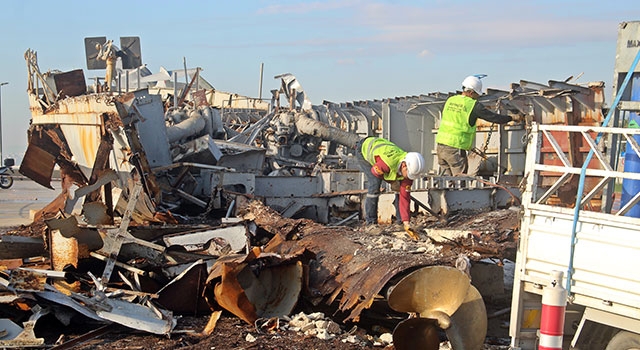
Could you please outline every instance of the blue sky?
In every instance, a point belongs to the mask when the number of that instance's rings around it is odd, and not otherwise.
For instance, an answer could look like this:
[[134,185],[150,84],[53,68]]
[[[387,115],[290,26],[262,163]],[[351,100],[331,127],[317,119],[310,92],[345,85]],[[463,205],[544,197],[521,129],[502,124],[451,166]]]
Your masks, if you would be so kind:
[[[280,86],[274,75],[290,72],[297,77],[313,104],[320,104],[324,100],[336,102],[414,95],[438,91],[447,92],[458,89],[463,78],[470,74],[483,73],[489,76],[483,80],[486,88],[508,89],[511,83],[526,80],[543,83],[580,76],[574,83],[602,81],[610,88],[613,74],[618,26],[620,22],[640,20],[640,6],[637,0],[603,1],[502,1],[496,0],[474,1],[396,1],[368,0],[314,1],[134,1],[3,1],[0,13],[0,82],[10,82],[1,88],[3,147],[3,156],[20,158],[26,147],[26,134],[30,117],[26,92],[27,80],[24,52],[29,48],[37,51],[40,71],[86,69],[84,37],[105,36],[118,44],[120,36],[140,36],[143,62],[155,73],[161,66],[170,69],[183,68],[183,57],[190,67],[198,66],[204,69],[202,74],[216,89],[255,97],[259,95],[260,63],[264,64],[263,97],[270,97],[269,91]],[[104,74],[100,71],[84,71],[87,78]],[[605,98],[611,102],[610,91]]]

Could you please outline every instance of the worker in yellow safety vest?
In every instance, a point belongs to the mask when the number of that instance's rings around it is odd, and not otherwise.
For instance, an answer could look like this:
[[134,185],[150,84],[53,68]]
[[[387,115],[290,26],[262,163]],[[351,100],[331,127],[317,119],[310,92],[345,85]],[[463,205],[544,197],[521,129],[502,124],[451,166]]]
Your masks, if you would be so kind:
[[390,141],[377,137],[368,137],[359,141],[356,146],[356,153],[360,170],[366,175],[368,184],[365,202],[365,214],[366,224],[377,224],[378,214],[378,202],[382,180],[391,183],[391,188],[399,191],[399,198],[397,208],[404,226],[405,231],[414,239],[418,237],[410,224],[410,191],[414,180],[418,178],[424,170],[424,158],[419,152],[406,152]]
[[440,169],[439,175],[446,176],[466,174],[468,168],[467,151],[472,148],[476,132],[476,122],[478,118],[494,123],[503,124],[513,121],[521,121],[523,117],[520,113],[509,116],[498,114],[489,110],[481,103],[477,101],[482,93],[482,87],[481,76],[467,76],[462,83],[462,93],[448,98],[443,109],[442,116],[436,139],[436,152]]

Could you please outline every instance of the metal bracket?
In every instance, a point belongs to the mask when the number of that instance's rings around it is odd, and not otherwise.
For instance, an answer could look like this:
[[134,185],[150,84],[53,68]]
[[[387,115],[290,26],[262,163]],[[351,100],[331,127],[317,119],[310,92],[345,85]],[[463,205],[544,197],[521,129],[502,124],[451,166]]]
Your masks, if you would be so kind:
[[127,230],[130,222],[132,213],[138,200],[143,187],[142,182],[138,180],[135,185],[130,197],[124,214],[121,223],[117,229],[103,229],[99,230],[104,239],[104,246],[103,250],[107,253],[107,258],[105,267],[100,281],[106,286],[110,278],[116,263],[118,255],[123,243],[134,242],[137,244],[151,248],[164,253],[165,247],[132,236]]

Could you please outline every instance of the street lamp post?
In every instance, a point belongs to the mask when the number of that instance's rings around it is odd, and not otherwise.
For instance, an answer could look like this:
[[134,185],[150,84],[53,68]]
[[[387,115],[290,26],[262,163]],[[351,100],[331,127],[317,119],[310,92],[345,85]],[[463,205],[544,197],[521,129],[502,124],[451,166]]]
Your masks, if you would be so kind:
[[[3,159],[2,144],[2,117],[1,119],[2,113],[1,95],[2,90],[1,87],[8,84],[8,82],[3,82],[1,83],[0,84],[0,161],[4,160]],[[0,166],[4,166],[3,162]]]

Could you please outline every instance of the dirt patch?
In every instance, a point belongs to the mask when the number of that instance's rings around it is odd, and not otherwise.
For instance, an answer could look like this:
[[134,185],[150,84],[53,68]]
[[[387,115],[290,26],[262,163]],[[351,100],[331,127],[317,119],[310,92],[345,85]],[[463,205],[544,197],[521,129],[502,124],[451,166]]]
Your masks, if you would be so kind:
[[[206,336],[201,334],[208,320],[207,316],[197,317],[189,316],[180,318],[173,334],[169,337],[141,333],[119,326],[111,326],[108,333],[85,341],[74,346],[73,349],[87,350],[92,349],[208,349],[274,349],[301,350],[314,349],[318,350],[381,349],[394,349],[393,345],[383,345],[377,340],[380,334],[369,332],[362,328],[354,327],[330,340],[323,340],[311,335],[292,331],[282,331],[267,333],[260,333],[253,327],[243,322],[233,315],[223,315],[219,321],[213,334]],[[88,330],[86,326],[78,326],[66,330],[64,337],[60,338],[60,335],[51,334],[46,343],[51,346],[58,340],[70,341],[74,339],[79,339],[84,333],[76,331],[84,329]],[[484,349],[499,350],[508,350],[508,339],[492,337],[488,337]],[[443,333],[441,349],[447,349],[447,343]]]

